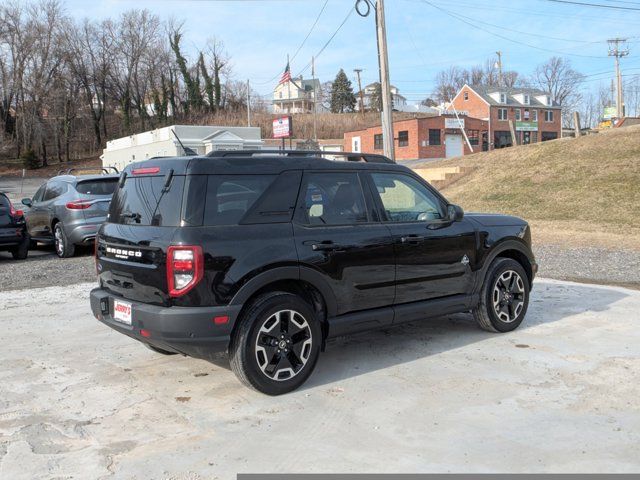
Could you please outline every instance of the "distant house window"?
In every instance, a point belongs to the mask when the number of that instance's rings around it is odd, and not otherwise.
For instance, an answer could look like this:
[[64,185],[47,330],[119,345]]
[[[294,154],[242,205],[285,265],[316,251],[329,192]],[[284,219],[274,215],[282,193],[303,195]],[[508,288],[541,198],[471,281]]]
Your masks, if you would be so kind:
[[525,94],[523,97],[524,97],[524,102],[522,102],[526,105],[529,105],[530,103],[530,96]]
[[532,116],[531,118],[533,122],[538,122],[538,111],[536,110],[532,110]]
[[398,139],[399,143],[399,147],[405,147],[409,145],[409,132],[407,131],[401,131],[400,130]]
[[515,109],[515,120],[517,121],[521,121],[521,110],[519,109]]
[[507,103],[507,95],[504,93],[500,93],[500,103],[505,104]]
[[502,121],[506,121],[507,119],[507,109],[503,108],[499,108],[501,109],[498,109],[498,120]]
[[464,100],[467,101],[469,99],[469,95],[468,92],[465,91],[463,95]]
[[467,134],[469,141],[471,145],[479,145],[479,130],[468,130]]
[[429,129],[429,145],[433,146],[436,145],[441,145],[441,131],[438,129]]
[[551,96],[547,95],[546,98],[546,104],[547,106],[551,106],[552,104]]
[[530,110],[528,109],[524,109],[524,113],[523,117],[525,121],[529,121],[531,119]]
[[558,138],[558,136],[557,132],[542,132],[541,137],[541,141],[546,142],[544,141],[554,140]]
[[283,97],[283,93],[281,90],[279,93],[279,98],[282,99]]
[[545,113],[545,122],[553,122],[554,120],[553,111],[551,110],[546,110]]
[[374,149],[377,150],[382,150],[383,148],[383,135],[381,134],[375,134],[374,137]]

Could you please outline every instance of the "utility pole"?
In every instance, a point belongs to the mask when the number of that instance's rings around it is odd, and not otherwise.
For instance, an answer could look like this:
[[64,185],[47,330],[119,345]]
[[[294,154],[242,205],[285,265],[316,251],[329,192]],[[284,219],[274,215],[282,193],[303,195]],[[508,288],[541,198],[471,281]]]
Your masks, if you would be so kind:
[[389,70],[384,5],[384,0],[377,0],[376,7],[376,23],[378,44],[380,79],[382,94],[382,124],[384,155],[395,161],[395,155],[394,134],[392,110],[392,99],[390,87]]
[[250,93],[250,82],[248,78],[246,84],[247,92],[246,96],[247,106],[247,121],[248,127],[251,127],[251,105],[250,100],[251,102]]
[[629,55],[629,48],[620,48],[620,45],[626,42],[625,38],[608,39],[609,49],[609,56],[615,57],[615,64],[617,84],[617,94],[616,98],[617,118],[620,119],[624,117],[625,113],[622,86],[622,77],[620,69],[620,58]]
[[361,116],[362,115],[363,117],[365,112],[364,107],[364,94],[362,90],[361,80],[361,76],[360,75],[363,70],[359,68],[355,68],[357,69],[354,69],[355,74],[356,72],[359,91],[360,107]]
[[501,50],[496,52],[498,59],[496,63],[498,70],[498,86],[503,86],[503,71],[502,58],[502,54]]
[[316,57],[312,56],[311,64],[312,68],[312,74],[313,96],[313,136],[315,141],[317,142],[317,123],[316,112],[317,114],[316,106],[316,102],[317,94],[315,86],[315,58]]

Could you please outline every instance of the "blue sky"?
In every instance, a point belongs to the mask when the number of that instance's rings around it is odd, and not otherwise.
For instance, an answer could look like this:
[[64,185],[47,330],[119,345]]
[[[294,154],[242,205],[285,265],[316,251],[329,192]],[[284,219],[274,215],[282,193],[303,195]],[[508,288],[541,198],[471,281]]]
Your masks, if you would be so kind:
[[[497,50],[502,50],[504,67],[529,75],[538,64],[555,55],[570,57],[575,68],[588,75],[587,88],[596,89],[600,84],[609,85],[613,70],[613,59],[608,57],[606,39],[617,36],[628,37],[631,55],[623,59],[623,68],[629,74],[640,73],[640,11],[605,9],[563,4],[542,0],[459,0],[386,0],[387,29],[391,72],[391,80],[410,101],[423,99],[433,92],[436,72],[452,65],[466,67],[483,62]],[[262,94],[269,94],[285,64],[287,54],[295,54],[323,7],[326,0],[138,0],[134,2],[122,0],[66,0],[67,12],[77,18],[89,17],[96,18],[114,17],[131,8],[148,9],[165,19],[172,17],[185,21],[185,47],[192,58],[211,35],[221,39],[232,58],[234,76],[239,79],[250,79],[254,88]],[[377,65],[374,16],[363,18],[352,12],[343,27],[316,61],[316,76],[324,81],[333,79],[340,67],[355,81],[354,68],[363,68],[363,82],[368,83],[377,80]],[[354,5],[355,0],[329,0],[314,30],[291,63],[292,75],[302,71],[344,20]],[[595,3],[640,8],[640,2],[603,0]]]

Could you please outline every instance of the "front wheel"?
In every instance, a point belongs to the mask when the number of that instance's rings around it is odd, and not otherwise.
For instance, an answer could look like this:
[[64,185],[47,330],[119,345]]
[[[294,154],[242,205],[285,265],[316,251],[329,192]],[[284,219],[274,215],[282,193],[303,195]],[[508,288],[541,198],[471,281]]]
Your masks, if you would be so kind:
[[54,238],[56,253],[60,258],[66,258],[73,257],[75,250],[75,245],[69,241],[64,231],[63,227],[61,223],[56,223],[54,230]]
[[241,382],[248,386],[268,395],[277,395],[287,393],[294,390],[304,383],[311,374],[318,359],[322,340],[322,331],[314,311],[307,302],[295,295],[283,292],[272,292],[261,296],[251,303],[242,317],[230,344],[230,361],[232,369]]
[[489,268],[482,287],[480,301],[478,305],[473,311],[474,318],[482,329],[493,332],[507,332],[515,330],[522,322],[526,314],[528,308],[530,288],[529,281],[525,271],[521,264],[511,258],[496,258]]

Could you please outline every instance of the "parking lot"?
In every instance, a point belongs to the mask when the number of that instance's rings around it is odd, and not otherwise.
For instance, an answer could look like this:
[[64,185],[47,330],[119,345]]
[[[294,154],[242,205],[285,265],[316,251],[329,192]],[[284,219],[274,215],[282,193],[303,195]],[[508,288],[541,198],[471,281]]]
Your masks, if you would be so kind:
[[163,357],[102,325],[91,316],[87,299],[91,284],[0,292],[0,321],[3,327],[0,378],[0,478],[58,477],[63,478],[234,478],[235,472],[448,472],[637,472],[640,468],[640,339],[639,327],[640,291],[540,279],[533,291],[530,311],[521,329],[502,336],[479,331],[469,315],[457,315],[370,333],[330,343],[309,382],[300,390],[282,397],[268,397],[241,387],[221,357],[218,365],[179,356]]

